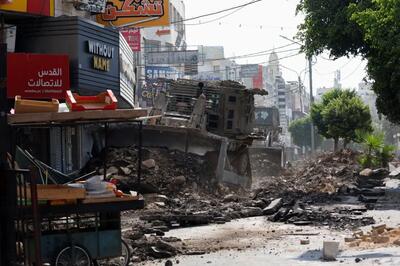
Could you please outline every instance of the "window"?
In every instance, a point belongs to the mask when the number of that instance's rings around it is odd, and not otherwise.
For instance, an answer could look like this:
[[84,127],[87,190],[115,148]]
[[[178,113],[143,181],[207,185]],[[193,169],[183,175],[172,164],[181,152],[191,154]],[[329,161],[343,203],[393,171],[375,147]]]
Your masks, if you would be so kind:
[[234,117],[234,110],[229,110],[228,115],[228,119],[233,119]]
[[229,102],[236,103],[236,97],[234,96],[229,96],[228,100]]
[[227,121],[227,129],[233,129],[233,121],[229,120],[231,121]]
[[161,48],[161,42],[159,41],[149,40],[145,39],[144,42],[145,47],[144,48],[145,52],[159,52]]
[[220,67],[218,64],[217,66],[213,66],[213,72],[217,74],[218,73],[220,72]]

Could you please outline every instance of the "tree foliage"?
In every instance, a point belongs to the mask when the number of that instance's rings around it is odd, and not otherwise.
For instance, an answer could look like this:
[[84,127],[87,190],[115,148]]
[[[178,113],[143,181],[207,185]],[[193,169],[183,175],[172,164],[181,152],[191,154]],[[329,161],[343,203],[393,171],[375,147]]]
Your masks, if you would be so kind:
[[358,160],[362,167],[366,168],[383,167],[387,167],[389,163],[394,157],[395,146],[390,145],[386,145],[384,139],[385,138],[383,133],[368,133],[362,132],[364,133],[358,133],[359,142],[363,145],[364,149],[364,153],[359,156]]
[[[311,118],[310,116],[306,116],[306,117],[295,120],[291,123],[289,127],[289,131],[292,135],[293,141],[295,145],[302,147],[311,147]],[[322,141],[322,137],[320,135],[316,134],[315,135],[315,140],[316,146],[320,145]]]
[[400,117],[400,18],[400,0],[301,0],[297,11],[305,13],[305,21],[299,28],[298,38],[305,43],[303,49],[309,55],[316,55],[328,50],[333,58],[352,55],[359,55],[368,60],[367,68],[369,76],[374,82],[373,89],[377,95],[377,107],[380,113],[384,114],[390,121],[400,123]]
[[318,133],[328,139],[331,138],[335,140],[335,149],[336,151],[339,139],[344,139],[345,144],[357,140],[356,132],[360,130],[366,132],[372,131],[372,123],[369,109],[356,94],[354,91],[337,89],[333,89],[322,96],[322,102],[313,105],[311,109],[311,117],[315,125],[318,129]]

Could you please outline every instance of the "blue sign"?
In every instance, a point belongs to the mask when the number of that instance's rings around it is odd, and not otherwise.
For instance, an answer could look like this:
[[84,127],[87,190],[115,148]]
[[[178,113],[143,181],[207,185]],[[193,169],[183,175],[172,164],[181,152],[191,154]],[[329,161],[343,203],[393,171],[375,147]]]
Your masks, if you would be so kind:
[[149,66],[148,67],[147,65],[145,69],[146,75],[146,79],[168,78],[171,78],[171,74],[172,76],[175,72],[172,68],[168,67]]

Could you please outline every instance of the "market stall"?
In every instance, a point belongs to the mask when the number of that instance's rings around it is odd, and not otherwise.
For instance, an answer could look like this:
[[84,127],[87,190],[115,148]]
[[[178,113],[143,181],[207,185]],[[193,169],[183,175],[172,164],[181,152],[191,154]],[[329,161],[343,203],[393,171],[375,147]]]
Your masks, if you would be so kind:
[[[140,183],[141,163],[141,154],[142,122],[147,119],[145,110],[137,109],[128,110],[104,110],[79,112],[23,114],[8,114],[8,121],[12,138],[12,150],[10,156],[10,161],[13,170],[9,172],[7,180],[9,180],[8,187],[12,188],[8,196],[14,205],[9,209],[15,222],[16,230],[14,238],[16,243],[15,262],[21,265],[41,265],[46,262],[55,265],[91,265],[99,260],[115,257],[120,257],[121,265],[127,265],[129,261],[129,249],[121,239],[121,218],[120,213],[123,211],[144,208],[144,201],[142,196],[133,192],[129,194],[117,193],[113,194],[99,177],[86,176],[87,181],[81,180],[67,184],[38,184],[43,182],[29,170],[20,170],[15,159],[19,132],[25,128],[41,128],[64,127],[93,124],[101,126],[104,131],[105,152],[107,149],[107,137],[108,129],[111,124],[130,123],[136,125],[137,133],[134,137],[138,138],[138,166],[136,183]],[[104,178],[106,175],[107,163],[104,159]],[[100,186],[100,194],[95,190]]]

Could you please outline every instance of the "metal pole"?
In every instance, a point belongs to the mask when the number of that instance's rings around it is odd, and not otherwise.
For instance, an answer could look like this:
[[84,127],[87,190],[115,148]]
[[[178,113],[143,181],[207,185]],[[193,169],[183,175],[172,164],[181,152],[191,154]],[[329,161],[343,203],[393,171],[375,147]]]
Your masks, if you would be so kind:
[[300,96],[300,110],[303,115],[304,112],[303,97],[302,93],[303,94],[302,90],[301,79],[300,75],[298,75],[298,88]]
[[[309,73],[310,91],[310,113],[311,111],[311,106],[312,106],[314,102],[313,89],[313,80],[312,61],[312,56],[309,56],[308,60],[309,62]],[[312,119],[311,122],[311,153],[312,155],[315,151],[315,130],[314,125]]]
[[137,175],[137,182],[138,186],[140,186],[141,180],[142,162],[142,155],[143,137],[143,122],[141,121],[139,121],[138,130],[138,156]]

